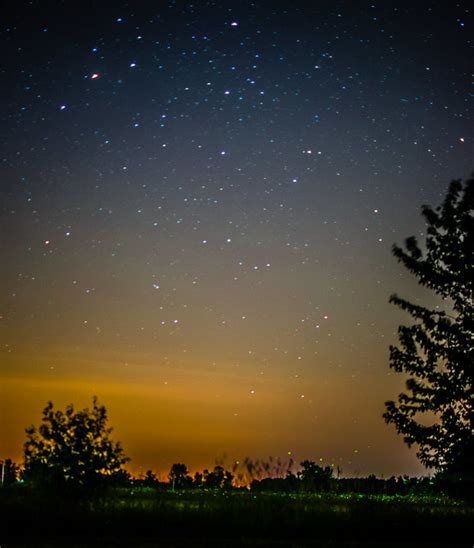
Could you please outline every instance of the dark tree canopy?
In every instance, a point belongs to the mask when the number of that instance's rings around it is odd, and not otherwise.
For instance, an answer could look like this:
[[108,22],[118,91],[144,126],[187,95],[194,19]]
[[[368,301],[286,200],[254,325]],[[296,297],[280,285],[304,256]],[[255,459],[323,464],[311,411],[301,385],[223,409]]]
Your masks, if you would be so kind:
[[207,488],[217,488],[221,489],[223,488],[228,489],[232,487],[233,476],[231,472],[227,471],[221,465],[216,465],[213,471],[204,470],[203,479],[204,477],[204,486]]
[[474,459],[473,424],[474,326],[474,178],[463,182],[459,180],[451,183],[443,204],[435,209],[423,205],[422,212],[427,224],[426,241],[423,246],[419,245],[415,237],[407,238],[404,248],[394,245],[393,254],[417,279],[420,284],[434,291],[443,300],[443,305],[429,309],[394,295],[389,300],[412,316],[413,322],[410,326],[399,326],[399,345],[390,347],[390,367],[396,371],[407,373],[406,392],[399,394],[397,402],[387,401],[384,417],[387,423],[393,423],[408,445],[417,444],[419,448],[417,454],[423,464],[438,471],[466,477],[471,476]]
[[296,475],[301,482],[302,489],[307,491],[324,490],[328,490],[330,486],[333,475],[333,470],[331,466],[322,467],[318,465],[313,461],[306,460],[301,463],[302,470]]
[[26,429],[27,437],[24,447],[24,479],[36,484],[62,488],[91,488],[103,485],[109,480],[120,477],[124,471],[122,467],[129,459],[124,456],[121,445],[110,440],[111,428],[107,428],[107,413],[105,407],[98,404],[97,398],[93,397],[93,408],[75,412],[73,405],[67,405],[65,412],[55,409],[50,401],[43,411],[42,423],[37,429],[33,426]]
[[186,465],[182,463],[176,463],[172,465],[169,475],[169,481],[173,489],[180,489],[192,486],[192,479],[190,475]]

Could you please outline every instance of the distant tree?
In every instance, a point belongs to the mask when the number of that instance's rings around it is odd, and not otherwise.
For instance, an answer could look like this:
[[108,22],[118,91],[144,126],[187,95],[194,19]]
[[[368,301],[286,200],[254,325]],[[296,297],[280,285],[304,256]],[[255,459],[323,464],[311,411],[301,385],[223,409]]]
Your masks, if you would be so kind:
[[232,473],[230,471],[226,470],[224,474],[224,479],[222,483],[222,488],[225,489],[230,489],[233,487],[233,483],[234,477]]
[[122,467],[129,459],[124,456],[121,445],[110,440],[111,428],[107,428],[107,413],[105,407],[98,404],[98,400],[94,396],[92,410],[87,408],[76,412],[72,404],[67,406],[65,412],[59,410],[55,411],[50,401],[43,411],[42,423],[38,429],[33,426],[26,429],[27,437],[24,447],[24,479],[37,485],[60,488],[95,488],[103,485],[115,477],[122,477],[124,472]]
[[169,475],[169,481],[171,485],[172,489],[181,489],[189,487],[192,485],[192,478],[188,475],[189,473],[187,468],[185,464],[177,463],[172,465]]
[[234,478],[231,472],[227,471],[220,465],[216,465],[211,473],[207,470],[204,471],[204,486],[207,488],[223,488],[228,489],[232,487],[232,482]]
[[[400,394],[397,402],[391,401],[386,402],[385,422],[393,424],[409,446],[416,443],[419,448],[417,455],[425,466],[448,474],[471,475],[474,461],[474,417],[473,413],[474,341],[474,179],[462,183],[458,180],[451,183],[443,204],[435,209],[423,205],[422,212],[427,224],[426,241],[421,247],[414,236],[406,239],[404,248],[394,245],[393,254],[418,280],[419,284],[432,290],[445,302],[447,310],[441,310],[439,306],[429,309],[394,295],[389,300],[412,316],[413,325],[398,327],[399,345],[390,347],[390,367],[396,371],[409,374],[405,392]],[[427,417],[423,423],[419,421],[423,415]]]
[[147,487],[156,487],[159,483],[157,478],[155,474],[151,470],[147,470],[144,477],[143,482],[143,484]]
[[19,474],[19,466],[10,459],[8,458],[0,463],[1,477],[1,481],[3,486],[7,486],[13,484],[18,480]]
[[203,484],[203,474],[199,472],[196,472],[193,479],[193,487],[196,488],[201,488]]
[[301,482],[302,489],[306,491],[311,491],[328,490],[330,487],[333,474],[333,470],[331,466],[322,467],[318,465],[313,461],[306,460],[301,463],[302,470],[298,473],[298,477]]

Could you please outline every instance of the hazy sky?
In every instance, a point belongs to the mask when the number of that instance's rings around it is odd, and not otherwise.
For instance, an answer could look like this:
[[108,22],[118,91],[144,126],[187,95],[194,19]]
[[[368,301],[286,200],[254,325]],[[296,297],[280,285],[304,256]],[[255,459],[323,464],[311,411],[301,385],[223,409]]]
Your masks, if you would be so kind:
[[213,465],[215,457],[289,457],[339,464],[344,474],[419,474],[424,470],[382,416],[385,400],[394,399],[403,387],[403,377],[388,369],[388,346],[396,341],[397,326],[410,318],[387,302],[393,292],[429,305],[432,299],[391,256],[391,244],[425,231],[419,206],[440,203],[451,179],[467,177],[473,166],[469,47],[472,28],[467,2],[313,2],[234,2],[36,2],[15,2],[16,12],[2,16],[1,179],[1,285],[0,456],[20,460],[25,426],[39,422],[45,403],[90,405],[93,394],[108,408],[115,439],[121,439],[135,473],[150,468],[165,474],[173,462],[184,462],[193,470]]

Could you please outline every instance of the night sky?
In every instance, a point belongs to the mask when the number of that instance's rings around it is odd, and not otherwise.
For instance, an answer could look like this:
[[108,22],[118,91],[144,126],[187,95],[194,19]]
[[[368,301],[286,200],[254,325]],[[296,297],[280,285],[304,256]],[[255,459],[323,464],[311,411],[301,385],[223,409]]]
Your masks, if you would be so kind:
[[1,14],[1,200],[0,405],[2,438],[0,456],[21,460],[25,426],[39,423],[44,404],[90,406],[93,394],[107,407],[115,438],[122,441],[134,474],[150,468],[163,475],[174,462],[185,462],[192,471],[213,466],[215,457],[290,457],[338,465],[344,475],[424,473],[414,454],[382,419],[385,400],[397,398],[405,379],[389,369],[388,346],[397,341],[397,327],[411,318],[387,302],[392,292],[427,305],[435,301],[390,254],[392,244],[414,234],[423,239],[422,204],[439,205],[451,179],[468,177],[473,167],[470,73],[472,23],[467,2],[285,2],[265,1],[251,2],[65,2],[59,1],[10,2],[17,12]]

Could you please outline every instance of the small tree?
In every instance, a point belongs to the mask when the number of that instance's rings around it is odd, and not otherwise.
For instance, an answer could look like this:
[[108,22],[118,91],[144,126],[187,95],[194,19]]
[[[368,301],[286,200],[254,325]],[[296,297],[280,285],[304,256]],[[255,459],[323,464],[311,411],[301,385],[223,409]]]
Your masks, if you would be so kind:
[[107,413],[105,407],[99,405],[96,397],[94,397],[92,411],[87,408],[76,412],[72,404],[67,406],[65,412],[59,410],[55,411],[50,401],[43,411],[42,425],[37,429],[33,426],[26,429],[27,437],[24,447],[24,479],[38,485],[59,488],[91,488],[103,485],[108,478],[119,477],[124,471],[122,467],[129,459],[125,457],[120,443],[114,443],[109,438],[112,428],[107,428]]
[[159,482],[156,476],[153,472],[152,470],[147,470],[144,477],[143,482],[143,484],[147,487],[156,487],[159,483]]
[[216,465],[213,471],[210,472],[207,470],[204,471],[204,485],[206,488],[217,489],[228,489],[232,488],[232,484],[234,477],[231,472],[225,470],[223,466]]
[[192,479],[189,473],[186,465],[181,463],[176,463],[172,465],[169,475],[169,481],[173,490],[176,489],[180,489],[184,488],[191,487],[192,483]]
[[299,464],[301,464],[302,469],[297,476],[301,482],[302,489],[306,491],[310,491],[329,490],[333,476],[333,470],[331,466],[322,467],[318,465],[313,461],[305,460]]
[[199,472],[196,472],[193,479],[193,487],[196,488],[202,488],[203,484],[203,474]]
[[[404,372],[410,375],[406,383],[407,392],[399,394],[397,402],[387,401],[384,417],[387,423],[393,423],[408,445],[419,444],[417,455],[425,466],[449,473],[466,476],[472,473],[474,458],[473,430],[474,426],[473,404],[474,344],[474,179],[464,182],[452,181],[443,205],[434,210],[428,206],[423,206],[422,213],[428,225],[426,242],[422,250],[414,237],[407,238],[404,249],[395,245],[392,250],[396,258],[416,276],[420,284],[432,290],[445,301],[447,310],[425,308],[394,295],[389,300],[409,313],[415,322],[411,325],[398,328],[399,346],[390,346],[390,367],[399,372]],[[423,414],[428,416],[428,424],[419,423]]]

